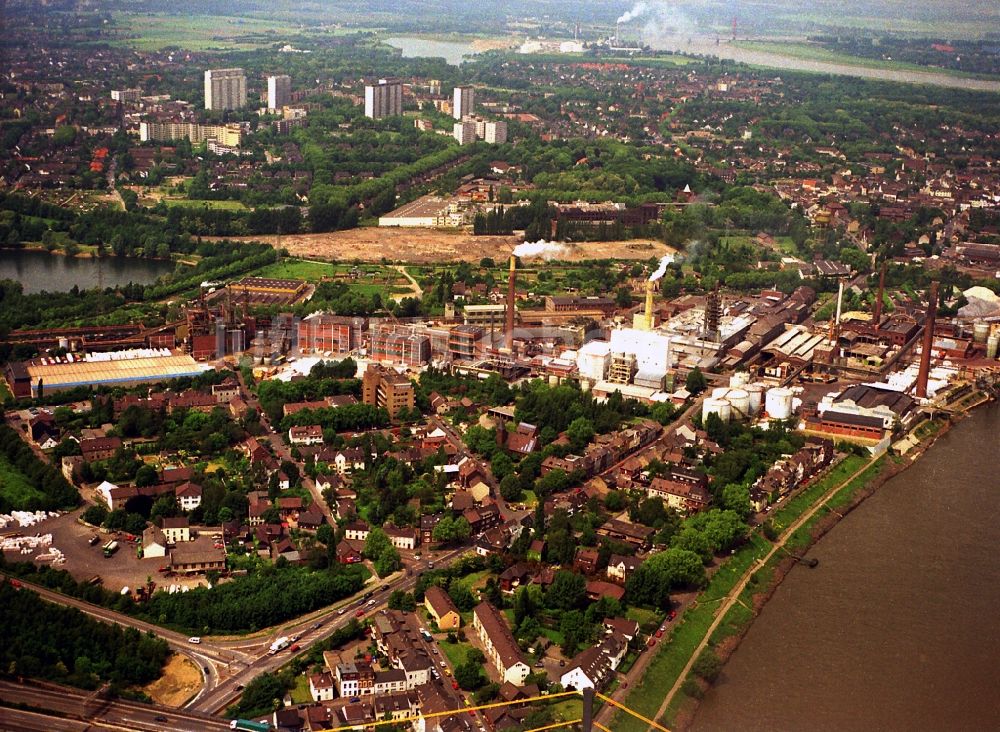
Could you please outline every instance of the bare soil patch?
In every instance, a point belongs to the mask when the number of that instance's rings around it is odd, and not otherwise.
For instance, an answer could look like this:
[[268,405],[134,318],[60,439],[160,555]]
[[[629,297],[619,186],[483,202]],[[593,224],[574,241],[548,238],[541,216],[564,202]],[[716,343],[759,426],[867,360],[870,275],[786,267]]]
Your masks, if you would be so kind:
[[[383,260],[413,264],[427,264],[458,261],[478,262],[485,257],[500,258],[508,256],[520,239],[515,236],[477,236],[464,232],[446,232],[424,229],[367,227],[350,230],[325,233],[275,236],[235,237],[230,239],[264,242],[287,249],[292,256],[338,261],[378,262]],[[660,242],[649,240],[611,241],[566,244],[566,252],[556,258],[566,261],[579,261],[597,259],[632,259],[641,260],[660,257],[675,250]]]
[[179,707],[199,691],[202,685],[202,676],[196,666],[188,659],[180,654],[175,653],[170,655],[164,668],[162,677],[146,686],[144,690],[156,703],[171,707]]

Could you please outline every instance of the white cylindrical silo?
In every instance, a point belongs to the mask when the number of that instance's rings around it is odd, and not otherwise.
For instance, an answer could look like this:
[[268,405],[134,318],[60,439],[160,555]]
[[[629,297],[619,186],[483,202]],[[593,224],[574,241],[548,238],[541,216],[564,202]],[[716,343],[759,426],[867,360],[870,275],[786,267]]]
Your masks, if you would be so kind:
[[731,417],[732,409],[730,402],[725,399],[709,398],[704,401],[703,406],[702,418],[706,421],[710,414],[715,414],[724,422],[729,422]]
[[1000,332],[995,332],[989,336],[987,340],[987,347],[986,352],[987,358],[993,359],[997,358],[998,352],[1000,349]]
[[749,382],[749,374],[745,371],[738,371],[731,375],[729,382],[730,389],[743,389]]
[[712,389],[711,398],[716,399],[725,399],[729,391],[729,387],[716,387]]
[[990,330],[990,324],[983,322],[976,322],[973,327],[973,340],[978,343],[986,343]]
[[745,418],[750,416],[750,396],[749,392],[743,389],[732,389],[726,398],[730,403],[732,407],[734,417],[740,417]]
[[755,415],[759,413],[761,409],[763,398],[764,386],[756,383],[747,385],[746,390],[749,394],[750,400],[750,414]]
[[783,387],[777,387],[766,392],[765,400],[765,410],[770,417],[776,419],[786,419],[791,416],[792,410],[793,393],[790,389]]

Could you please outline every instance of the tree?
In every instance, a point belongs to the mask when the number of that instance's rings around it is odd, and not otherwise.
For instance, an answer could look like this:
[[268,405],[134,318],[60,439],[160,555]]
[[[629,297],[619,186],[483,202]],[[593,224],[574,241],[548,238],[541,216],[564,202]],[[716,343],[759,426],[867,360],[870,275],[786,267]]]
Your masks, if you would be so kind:
[[669,606],[669,594],[671,590],[682,587],[697,587],[704,583],[705,573],[701,555],[681,548],[672,547],[647,558],[626,581],[626,590],[628,598],[631,603],[665,607]]
[[144,487],[153,485],[158,481],[159,477],[155,468],[148,464],[143,464],[137,471],[135,475],[135,485],[138,487]]
[[471,660],[467,658],[467,660],[455,667],[454,673],[454,677],[460,688],[466,691],[474,691],[486,684],[487,678],[483,672],[481,662]]
[[590,442],[594,438],[595,431],[593,422],[585,417],[578,417],[571,422],[567,428],[566,433],[567,437],[570,441],[571,447],[576,452],[582,451]]
[[364,557],[374,561],[378,559],[384,553],[393,548],[390,540],[383,529],[379,527],[372,527],[369,532],[364,544],[363,553]]
[[732,511],[738,515],[744,522],[753,512],[753,508],[750,501],[750,495],[748,486],[740,484],[727,484],[722,491],[721,502],[724,508]]
[[388,606],[390,609],[399,610],[407,612],[412,612],[416,609],[416,604],[412,593],[405,592],[398,590],[392,593],[388,601]]
[[545,598],[546,605],[550,608],[568,610],[580,607],[586,596],[586,580],[582,575],[565,570],[561,570],[556,573],[552,583],[546,593]]
[[278,675],[267,672],[257,676],[246,685],[239,703],[236,707],[237,714],[248,716],[254,716],[274,711],[280,708],[282,699],[288,687]]
[[723,666],[723,662],[712,649],[708,648],[703,651],[699,656],[692,667],[692,671],[701,678],[710,683],[714,681],[721,672]]
[[686,378],[685,385],[686,390],[693,395],[700,394],[708,386],[704,375],[697,366],[689,372]]
[[456,518],[445,516],[435,525],[432,534],[432,538],[436,541],[444,543],[460,543],[469,539],[471,535],[471,527],[467,519],[461,516]]
[[617,306],[621,309],[625,309],[631,307],[632,303],[632,294],[629,288],[622,286],[616,291],[615,300]]
[[560,619],[559,629],[563,636],[563,642],[561,646],[564,655],[570,657],[576,654],[578,648],[588,642],[594,627],[587,623],[584,613],[578,610],[573,610],[563,613]]

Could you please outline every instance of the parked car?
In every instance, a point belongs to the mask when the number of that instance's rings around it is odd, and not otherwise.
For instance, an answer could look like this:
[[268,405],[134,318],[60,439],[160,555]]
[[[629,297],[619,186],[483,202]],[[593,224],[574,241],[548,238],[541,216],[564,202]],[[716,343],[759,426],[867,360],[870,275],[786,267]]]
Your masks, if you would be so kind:
[[659,629],[655,632],[655,637],[658,638],[662,638],[663,632],[663,628]]
[[356,703],[360,702],[360,698],[355,696],[356,697],[351,697],[349,701],[352,703]]
[[677,614],[676,611],[671,610],[668,615],[667,617],[667,621],[671,621],[675,619]]
[[291,653],[292,652],[296,652],[299,651],[301,647],[298,643],[291,645],[289,649]]
[[200,644],[201,642],[201,638],[199,637],[188,637],[188,642],[192,644]]

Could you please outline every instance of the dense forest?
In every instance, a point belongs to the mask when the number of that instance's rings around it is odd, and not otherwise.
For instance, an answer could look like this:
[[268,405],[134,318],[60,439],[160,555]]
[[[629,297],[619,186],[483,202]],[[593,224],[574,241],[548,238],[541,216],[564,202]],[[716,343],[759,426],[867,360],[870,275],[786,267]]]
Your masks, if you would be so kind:
[[16,588],[8,580],[0,583],[0,674],[8,676],[31,676],[87,689],[96,689],[103,681],[119,688],[148,683],[158,678],[169,652],[166,641],[149,634],[94,620],[75,608],[64,607],[44,601],[36,593],[24,588]]

